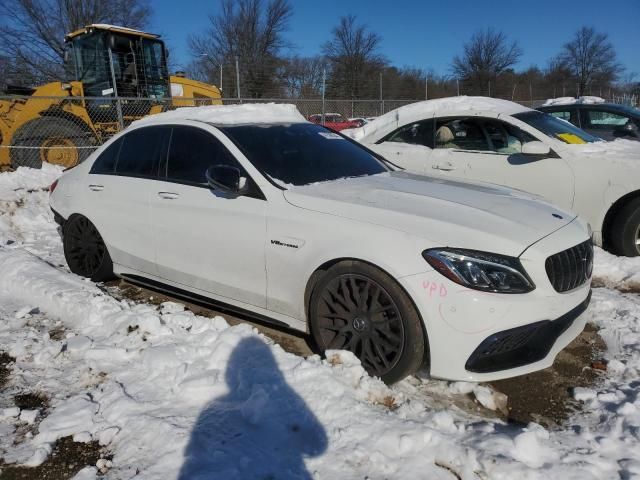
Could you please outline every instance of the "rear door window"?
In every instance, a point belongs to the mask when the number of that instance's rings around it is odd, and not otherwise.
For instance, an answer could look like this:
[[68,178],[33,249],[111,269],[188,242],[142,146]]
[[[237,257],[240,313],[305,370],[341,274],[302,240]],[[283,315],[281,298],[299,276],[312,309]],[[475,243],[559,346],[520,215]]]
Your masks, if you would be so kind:
[[162,126],[156,127],[147,127],[134,130],[122,137],[122,145],[120,149],[115,169],[115,173],[119,175],[139,177],[157,177],[158,170],[160,162],[166,155],[170,132],[170,128]]
[[617,127],[620,127],[625,125],[629,119],[627,116],[607,111],[597,110],[583,110],[583,120],[584,118],[583,126],[590,128],[604,130],[613,130]]

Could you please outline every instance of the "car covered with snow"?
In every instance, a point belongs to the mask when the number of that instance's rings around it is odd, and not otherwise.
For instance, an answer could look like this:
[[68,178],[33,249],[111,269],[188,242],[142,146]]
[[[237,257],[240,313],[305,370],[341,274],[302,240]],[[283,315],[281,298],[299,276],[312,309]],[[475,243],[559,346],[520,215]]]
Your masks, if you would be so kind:
[[608,141],[612,141],[620,138],[630,140],[640,141],[640,109],[626,105],[609,103],[598,97],[587,97],[573,98],[562,97],[555,99],[550,99],[537,109],[541,111],[570,122],[588,133]]
[[244,105],[186,108],[147,117],[109,140],[83,163],[63,174],[51,188],[50,205],[61,227],[65,257],[72,272],[99,282],[115,274],[131,281],[187,297],[217,302],[276,324],[311,333],[321,353],[336,349],[353,351],[370,373],[392,383],[414,372],[426,361],[433,377],[481,381],[523,374],[551,365],[557,353],[582,331],[589,300],[593,250],[585,224],[577,217],[529,195],[505,188],[412,174],[398,170],[356,142],[304,119],[292,105]]
[[414,103],[397,109],[358,129],[344,132],[399,166],[412,171],[444,179],[462,179],[500,184],[536,194],[565,209],[574,211],[586,220],[592,229],[594,242],[619,255],[636,256],[640,254],[640,144],[626,140],[604,142],[568,122],[509,101],[482,97],[466,97],[462,96]]

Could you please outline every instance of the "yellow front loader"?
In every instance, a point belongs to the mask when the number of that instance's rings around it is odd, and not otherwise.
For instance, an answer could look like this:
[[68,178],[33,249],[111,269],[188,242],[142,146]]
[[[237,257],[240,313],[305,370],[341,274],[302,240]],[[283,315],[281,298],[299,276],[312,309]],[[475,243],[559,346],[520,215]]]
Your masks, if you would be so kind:
[[65,38],[67,49],[65,62],[72,82],[52,82],[33,89],[8,89],[9,95],[0,98],[0,166],[41,168],[42,161],[70,167],[85,159],[97,146],[133,121],[148,115],[183,106],[221,104],[221,92],[217,87],[179,76],[168,76],[165,47],[158,35],[111,25],[94,24],[69,34]]

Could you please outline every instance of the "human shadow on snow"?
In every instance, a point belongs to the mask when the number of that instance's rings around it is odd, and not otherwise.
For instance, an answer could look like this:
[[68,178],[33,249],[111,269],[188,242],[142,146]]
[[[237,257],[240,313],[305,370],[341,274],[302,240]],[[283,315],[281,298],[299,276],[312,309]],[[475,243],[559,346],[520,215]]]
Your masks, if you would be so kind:
[[179,480],[222,479],[227,480],[236,479],[249,480],[312,479],[306,468],[303,458],[321,455],[326,450],[328,441],[324,428],[303,400],[287,383],[279,369],[269,347],[260,339],[253,337],[244,339],[237,345],[231,355],[225,376],[229,389],[229,394],[214,400],[200,413],[185,452],[185,461],[178,476]]

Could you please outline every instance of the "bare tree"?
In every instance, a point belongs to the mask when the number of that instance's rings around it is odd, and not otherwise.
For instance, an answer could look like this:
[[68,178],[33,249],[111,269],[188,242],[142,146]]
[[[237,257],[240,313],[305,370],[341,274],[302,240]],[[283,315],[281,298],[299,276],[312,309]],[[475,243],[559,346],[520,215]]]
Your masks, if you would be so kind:
[[332,31],[332,38],[323,45],[323,53],[327,59],[331,68],[331,77],[330,90],[332,95],[354,98],[360,98],[364,95],[374,99],[379,81],[377,75],[386,64],[386,59],[378,52],[382,39],[377,33],[370,31],[366,25],[358,24],[355,16],[349,15],[341,18],[339,23]]
[[0,55],[13,59],[13,63],[23,67],[14,78],[20,81],[28,73],[30,78],[37,78],[41,81],[60,80],[63,75],[64,35],[92,23],[110,23],[138,29],[146,26],[152,13],[147,0],[0,0]]
[[607,34],[598,32],[592,27],[583,27],[575,33],[573,40],[565,44],[559,58],[572,73],[578,88],[576,93],[580,96],[586,93],[586,89],[597,78],[600,84],[614,81],[624,69],[617,61],[615,49],[609,40]]
[[454,56],[452,64],[453,74],[459,79],[467,82],[471,88],[480,93],[490,93],[490,81],[494,82],[499,75],[515,65],[523,53],[516,41],[510,42],[503,32],[489,28],[474,33],[468,42],[464,44],[462,56]]
[[231,85],[231,91],[235,91],[236,87],[234,64],[237,57],[241,70],[241,92],[243,96],[262,97],[277,88],[277,69],[281,66],[280,51],[288,45],[284,37],[292,12],[292,8],[288,0],[222,0],[220,13],[209,17],[210,25],[203,34],[190,36],[189,44],[194,60],[199,63],[201,70],[205,72],[209,81],[217,83],[217,70],[221,64],[225,67],[224,85]]
[[281,77],[284,89],[284,93],[287,97],[298,98],[305,98],[316,97],[321,94],[323,71],[325,63],[325,59],[319,56],[309,57],[302,57],[294,56],[285,60],[280,77]]

